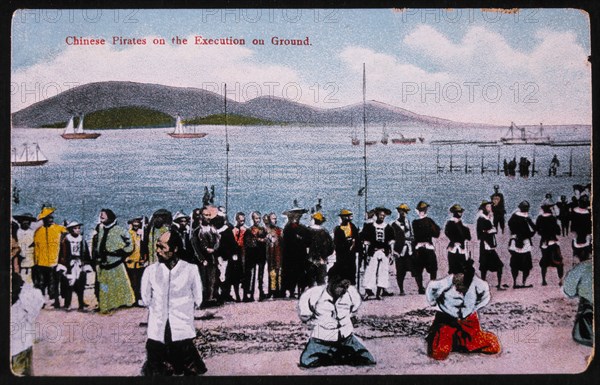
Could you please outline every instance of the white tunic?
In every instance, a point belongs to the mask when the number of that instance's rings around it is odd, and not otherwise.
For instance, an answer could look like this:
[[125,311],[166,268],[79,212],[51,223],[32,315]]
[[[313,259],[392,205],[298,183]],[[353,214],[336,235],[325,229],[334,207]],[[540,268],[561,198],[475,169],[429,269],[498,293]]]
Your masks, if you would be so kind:
[[465,294],[459,293],[453,284],[453,273],[443,279],[429,282],[426,291],[426,299],[431,306],[436,306],[441,311],[455,318],[463,319],[487,304],[490,300],[490,292],[488,283],[474,275],[471,285]]
[[155,263],[147,267],[142,275],[141,290],[142,302],[149,307],[148,326],[148,338],[157,341],[164,343],[165,327],[168,319],[173,342],[196,337],[196,332],[194,326],[194,314],[195,306],[199,306],[202,301],[202,284],[197,266],[184,261],[180,259],[170,271],[164,263]]
[[35,322],[44,303],[44,297],[41,291],[30,284],[25,283],[22,287],[19,298],[11,307],[11,322],[10,326],[11,340],[10,347],[11,357],[33,346],[34,337],[36,337],[36,327]]
[[313,287],[304,292],[300,298],[298,305],[299,317],[313,326],[310,337],[328,341],[338,341],[339,338],[345,338],[353,333],[353,326],[351,318],[358,310],[361,304],[361,299],[360,295],[354,286],[349,286],[347,292],[334,303],[332,296],[326,291],[327,285],[323,285]]

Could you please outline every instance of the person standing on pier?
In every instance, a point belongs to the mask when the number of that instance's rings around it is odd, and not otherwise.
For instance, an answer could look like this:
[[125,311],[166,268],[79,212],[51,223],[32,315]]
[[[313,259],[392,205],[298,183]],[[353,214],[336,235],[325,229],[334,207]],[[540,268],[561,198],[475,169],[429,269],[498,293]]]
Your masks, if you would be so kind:
[[541,268],[543,286],[547,286],[546,275],[548,267],[556,267],[560,286],[563,282],[563,260],[558,239],[561,230],[557,220],[552,211],[554,204],[551,199],[547,198],[542,203],[541,207],[542,213],[536,218],[536,225],[538,233],[540,236],[540,247],[542,256],[539,263]]
[[497,276],[497,284],[496,288],[499,290],[505,290],[506,285],[502,285],[503,263],[500,259],[496,250],[497,245],[496,238],[497,228],[493,225],[494,221],[491,202],[484,200],[480,206],[477,216],[476,230],[478,238],[480,242],[479,257],[480,270],[482,279],[486,280],[487,271],[496,272]]
[[466,254],[466,242],[471,240],[471,234],[469,228],[464,225],[462,221],[464,210],[459,204],[454,204],[449,210],[452,215],[452,219],[448,220],[445,226],[445,235],[449,238],[448,251],[448,265],[449,269],[448,274],[453,274],[461,269],[461,264],[467,259]]
[[437,276],[437,268],[438,270],[437,259],[433,242],[433,238],[438,238],[440,234],[440,228],[432,219],[427,216],[427,212],[430,205],[423,201],[419,201],[416,208],[419,217],[412,222],[415,241],[415,253],[413,261],[413,274],[417,282],[419,294],[425,294],[425,289],[423,285],[423,270],[426,270],[430,276],[430,280],[435,280]]
[[[509,243],[509,251],[511,255],[510,266],[513,279],[513,288],[529,288],[533,286],[526,283],[528,277],[532,268],[532,257],[531,253],[532,247],[532,242],[531,238],[536,234],[536,227],[529,215],[530,205],[528,201],[522,201],[518,206],[518,210],[513,213],[508,222],[508,225],[511,235]],[[517,285],[517,279],[519,272],[522,272],[522,285]]]
[[400,292],[401,296],[405,295],[404,288],[404,280],[406,276],[406,273],[412,271],[413,245],[414,238],[410,221],[408,220],[407,215],[410,210],[409,206],[403,202],[396,208],[398,212],[398,219],[391,224],[392,229],[394,230],[395,240],[393,252],[393,255],[395,259],[396,279]]

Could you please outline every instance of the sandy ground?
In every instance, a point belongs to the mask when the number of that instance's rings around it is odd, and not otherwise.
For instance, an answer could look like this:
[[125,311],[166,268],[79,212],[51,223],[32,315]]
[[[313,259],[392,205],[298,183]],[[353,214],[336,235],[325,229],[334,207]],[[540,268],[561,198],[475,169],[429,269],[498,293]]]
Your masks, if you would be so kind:
[[[534,252],[534,267],[529,282],[534,283],[534,288],[500,291],[492,287],[492,301],[480,313],[481,327],[498,334],[503,351],[495,356],[453,353],[447,360],[440,362],[427,358],[424,339],[435,310],[427,305],[424,296],[417,294],[413,278],[409,276],[405,282],[407,296],[386,297],[383,301],[371,300],[363,303],[355,331],[377,360],[377,365],[370,367],[331,367],[306,370],[298,368],[298,359],[308,336],[308,329],[298,321],[295,300],[285,300],[232,304],[196,312],[197,345],[212,376],[236,375],[423,374],[500,374],[577,373],[585,370],[594,351],[571,340],[571,330],[578,301],[565,298],[560,289],[555,270],[549,270],[547,287],[540,286],[539,250]],[[34,374],[40,376],[138,376],[145,358],[145,350],[147,310],[142,308],[120,309],[109,316],[98,313],[43,309],[37,323],[34,350]],[[563,239],[562,244],[566,270],[571,268],[569,240]],[[504,282],[512,284],[508,267],[508,252],[501,250],[501,256],[505,263]],[[445,254],[438,253],[441,276],[446,270]],[[390,276],[391,289],[397,294],[396,277]],[[497,279],[494,274],[487,278],[494,287]],[[506,236],[500,236],[499,244],[505,244]]]

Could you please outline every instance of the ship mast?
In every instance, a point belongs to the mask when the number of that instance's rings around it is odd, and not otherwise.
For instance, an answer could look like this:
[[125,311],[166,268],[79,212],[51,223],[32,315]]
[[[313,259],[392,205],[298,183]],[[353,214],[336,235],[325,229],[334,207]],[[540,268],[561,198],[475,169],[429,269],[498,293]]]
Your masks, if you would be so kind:
[[228,130],[227,99],[226,94],[227,96],[227,86],[225,82],[224,89],[224,103],[225,125],[225,130],[226,152],[226,162],[225,179],[226,177],[225,186],[225,209],[226,217],[228,214],[228,201],[229,179],[229,152],[230,150],[228,138]]

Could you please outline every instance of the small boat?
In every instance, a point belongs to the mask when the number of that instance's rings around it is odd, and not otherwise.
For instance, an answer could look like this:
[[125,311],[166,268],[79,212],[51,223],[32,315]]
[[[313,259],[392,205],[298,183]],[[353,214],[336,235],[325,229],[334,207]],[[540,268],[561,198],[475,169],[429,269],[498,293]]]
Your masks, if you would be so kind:
[[386,129],[385,122],[382,129],[382,136],[381,143],[385,145],[387,145],[388,144],[389,136]]
[[94,139],[98,138],[101,134],[97,133],[88,133],[84,132],[83,126],[84,116],[81,114],[77,128],[74,127],[74,119],[75,118],[71,117],[62,135],[61,134],[62,138],[67,139]]
[[425,139],[423,137],[413,138],[406,137],[401,133],[399,133],[400,137],[401,138],[392,138],[391,140],[393,144],[413,144],[417,143],[417,138],[421,144],[422,143],[423,143]]
[[208,133],[200,132],[195,132],[195,126],[192,132],[186,132],[184,127],[180,116],[177,116],[176,123],[174,131],[167,134],[174,138],[182,139],[197,138],[201,138],[205,137]]
[[353,114],[351,117],[351,128],[353,128],[353,133],[351,137],[351,141],[352,145],[356,146],[360,144],[360,140],[358,138],[356,127],[354,127],[353,122]]
[[38,144],[37,143],[33,143],[34,148],[30,150],[30,146],[26,143],[22,145],[24,148],[19,157],[18,153],[17,148],[12,148],[12,155],[11,166],[39,166],[44,164],[48,162],[47,158],[42,152]]
[[[540,122],[539,130],[537,135],[532,135],[527,133],[525,128],[519,127],[514,124],[514,122],[511,122],[511,125],[508,130],[506,135],[500,138],[501,143],[507,145],[526,145],[530,144],[541,145],[551,145],[554,141],[548,136],[544,136],[543,131],[543,126]],[[520,135],[518,136],[515,135],[515,130],[520,131]]]
[[365,145],[374,145],[378,142],[376,140],[372,140],[372,141],[367,140],[366,142],[365,140]]

